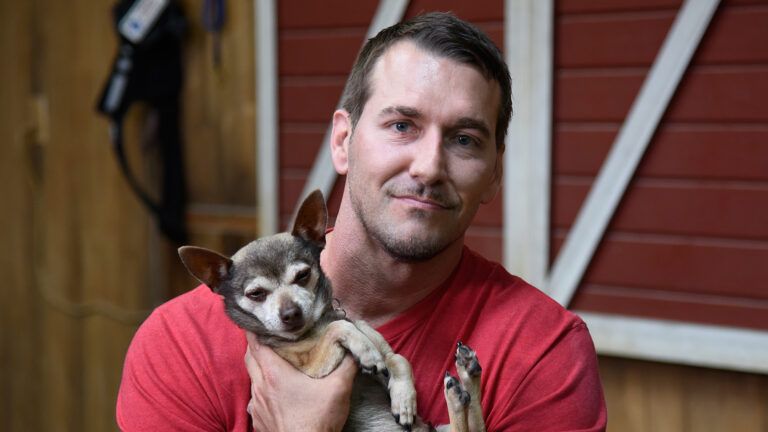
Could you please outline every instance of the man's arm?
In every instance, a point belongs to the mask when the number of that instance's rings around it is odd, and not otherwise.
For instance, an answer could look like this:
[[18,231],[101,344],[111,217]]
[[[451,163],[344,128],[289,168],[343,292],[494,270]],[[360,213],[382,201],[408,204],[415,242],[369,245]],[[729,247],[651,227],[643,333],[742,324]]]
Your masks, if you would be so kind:
[[163,313],[154,312],[141,326],[135,335],[126,355],[116,410],[116,419],[121,431],[144,431],[171,430],[197,432],[220,430],[225,425],[220,413],[210,402],[216,398],[209,375],[214,375],[203,363],[203,358],[188,341],[191,335],[173,324]]
[[[120,429],[129,432],[166,430],[200,432],[227,430],[244,431],[253,423],[256,431],[308,430],[290,423],[307,418],[326,428],[312,426],[310,430],[340,430],[347,415],[352,382],[356,369],[354,362],[347,358],[328,378],[314,380],[302,374],[268,348],[253,349],[254,355],[248,354],[244,366],[243,354],[247,349],[243,331],[232,324],[230,329],[222,332],[208,333],[209,323],[201,324],[190,317],[200,320],[201,308],[191,311],[176,304],[153,313],[139,328],[127,352],[117,404],[116,419]],[[222,325],[216,325],[217,330],[231,323],[222,316]],[[254,419],[248,415],[247,409],[255,411]],[[255,387],[248,386],[251,374]],[[272,426],[283,424],[285,429]],[[249,404],[251,395],[257,397]]]
[[349,413],[351,391],[354,378],[357,373],[357,367],[350,356],[346,356],[337,369],[322,379],[313,379],[299,371],[268,347],[260,346],[252,334],[247,334],[248,348],[245,357],[245,362],[251,381],[251,400],[248,405],[248,411],[252,416],[254,431],[296,431],[300,430],[325,431],[341,431]]

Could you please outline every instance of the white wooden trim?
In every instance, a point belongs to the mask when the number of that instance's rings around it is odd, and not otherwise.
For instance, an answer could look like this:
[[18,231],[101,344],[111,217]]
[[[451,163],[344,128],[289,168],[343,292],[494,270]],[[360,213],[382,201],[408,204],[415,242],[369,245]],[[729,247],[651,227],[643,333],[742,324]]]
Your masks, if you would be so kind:
[[510,122],[504,161],[505,169],[503,195],[503,235],[504,265],[511,273],[519,275],[536,286],[544,286],[549,257],[550,168],[551,152],[553,34],[553,0],[506,0],[505,5],[505,38],[506,60],[511,72],[514,114]]
[[768,373],[768,332],[746,329],[653,319],[639,318],[575,311],[586,322],[598,352],[602,354],[641,359],[760,373]]
[[[310,172],[302,192],[295,206],[294,216],[303,199],[316,189],[320,189],[327,199],[332,191],[337,178],[337,174],[332,164],[330,144],[330,137],[332,130],[332,123],[330,123],[326,131],[321,147]],[[368,29],[364,42],[373,37],[385,28],[397,23],[402,19],[410,0],[380,0],[375,14]]]
[[256,128],[257,180],[259,224],[259,236],[269,235],[277,232],[279,228],[278,178],[278,134],[279,130],[277,86],[276,14],[274,0],[260,0],[255,2],[254,9],[256,60],[256,91],[257,109]]
[[600,171],[553,266],[546,288],[548,294],[562,305],[568,305],[621,198],[683,74],[720,0],[686,0],[677,16],[667,37],[611,149],[606,161]]

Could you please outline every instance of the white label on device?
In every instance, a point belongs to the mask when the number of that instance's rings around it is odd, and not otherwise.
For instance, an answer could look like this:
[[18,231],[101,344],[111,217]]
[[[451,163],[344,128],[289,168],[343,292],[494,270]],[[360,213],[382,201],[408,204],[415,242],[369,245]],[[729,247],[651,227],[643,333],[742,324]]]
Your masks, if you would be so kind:
[[160,15],[164,10],[168,4],[169,0],[139,0],[134,3],[126,14],[121,20],[118,27],[121,34],[133,43],[138,43],[142,41]]

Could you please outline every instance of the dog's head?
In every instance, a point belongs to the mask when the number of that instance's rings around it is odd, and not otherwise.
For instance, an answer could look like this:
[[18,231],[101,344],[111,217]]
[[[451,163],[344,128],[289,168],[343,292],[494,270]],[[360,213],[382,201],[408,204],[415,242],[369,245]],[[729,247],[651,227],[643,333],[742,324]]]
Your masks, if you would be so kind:
[[325,233],[327,221],[327,211],[321,191],[315,191],[307,197],[301,206],[291,232],[277,234],[255,240],[238,251],[230,259],[212,250],[186,245],[178,250],[181,260],[193,276],[224,297],[227,313],[240,326],[261,336],[289,340],[296,340],[306,333],[327,310],[332,309],[332,295],[330,285],[320,267],[320,253],[325,245]]

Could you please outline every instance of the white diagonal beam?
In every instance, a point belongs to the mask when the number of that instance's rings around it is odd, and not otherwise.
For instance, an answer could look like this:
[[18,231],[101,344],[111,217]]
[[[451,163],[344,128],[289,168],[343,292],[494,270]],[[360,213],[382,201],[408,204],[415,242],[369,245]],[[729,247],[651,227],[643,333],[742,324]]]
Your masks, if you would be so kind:
[[720,0],[686,0],[677,16],[667,37],[613,145],[605,163],[599,173],[553,266],[547,286],[547,293],[562,305],[568,305],[630,180],[698,45]]

